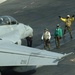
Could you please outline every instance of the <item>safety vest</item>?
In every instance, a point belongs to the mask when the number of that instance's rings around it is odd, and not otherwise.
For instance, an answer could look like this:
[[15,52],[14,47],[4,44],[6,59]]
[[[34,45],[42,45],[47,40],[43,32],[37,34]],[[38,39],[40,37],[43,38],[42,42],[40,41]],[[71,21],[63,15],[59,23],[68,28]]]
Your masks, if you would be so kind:
[[60,20],[61,20],[66,23],[64,24],[69,27],[71,26],[72,21],[74,21],[74,17],[70,18],[66,19],[68,18],[62,18],[61,16]]
[[48,38],[50,40],[51,39],[51,35],[49,31],[45,31],[47,32],[44,32],[41,39],[43,40],[43,39],[47,40]]
[[62,29],[60,28],[56,28],[55,31],[54,36],[57,37],[57,36],[62,37]]

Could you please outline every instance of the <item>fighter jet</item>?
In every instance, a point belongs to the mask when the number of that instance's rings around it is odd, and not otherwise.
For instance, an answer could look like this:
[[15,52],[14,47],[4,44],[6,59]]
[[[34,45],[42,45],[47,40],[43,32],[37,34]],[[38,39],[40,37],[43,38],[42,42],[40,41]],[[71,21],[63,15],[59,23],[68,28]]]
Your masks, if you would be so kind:
[[28,25],[22,24],[24,23],[19,23],[16,19],[11,16],[0,16],[0,39],[5,40],[12,41],[13,43],[22,44],[21,39],[25,39],[27,37],[31,35],[32,37],[33,33],[33,29]]

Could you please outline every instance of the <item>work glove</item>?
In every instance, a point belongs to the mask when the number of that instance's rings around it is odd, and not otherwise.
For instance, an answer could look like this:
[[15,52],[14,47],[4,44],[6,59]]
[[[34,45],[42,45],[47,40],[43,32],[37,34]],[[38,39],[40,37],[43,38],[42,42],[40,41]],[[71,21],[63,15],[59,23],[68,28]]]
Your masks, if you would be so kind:
[[54,39],[56,38],[55,36]]
[[46,43],[50,43],[50,40],[49,39],[45,40],[48,42]]
[[71,16],[74,17],[74,15]]
[[60,36],[59,38],[61,39],[63,37]]
[[61,36],[60,39],[62,38]]
[[43,41],[42,37],[41,40],[42,41]]
[[61,16],[58,17],[61,18]]

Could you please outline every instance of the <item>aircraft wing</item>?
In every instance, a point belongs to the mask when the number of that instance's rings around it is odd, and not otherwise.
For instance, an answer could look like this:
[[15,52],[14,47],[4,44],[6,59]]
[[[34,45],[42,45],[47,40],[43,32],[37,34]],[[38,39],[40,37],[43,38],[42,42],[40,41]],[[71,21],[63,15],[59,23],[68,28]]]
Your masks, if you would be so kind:
[[62,57],[66,56],[66,55],[54,52],[43,50],[38,49],[24,46],[14,44],[11,42],[6,41],[4,40],[0,40],[0,66],[29,66],[33,65],[37,66],[42,65],[57,65],[59,61]]
[[10,41],[14,43],[21,39],[20,36],[19,31],[17,30],[13,30],[15,31],[12,31],[6,34],[1,35],[0,38],[0,39],[5,40],[6,40]]

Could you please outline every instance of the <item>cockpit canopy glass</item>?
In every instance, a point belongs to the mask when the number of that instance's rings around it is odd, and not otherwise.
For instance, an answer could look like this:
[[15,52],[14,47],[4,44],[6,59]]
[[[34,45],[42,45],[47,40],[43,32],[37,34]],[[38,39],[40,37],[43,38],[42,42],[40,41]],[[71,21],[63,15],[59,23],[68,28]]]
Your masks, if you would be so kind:
[[0,19],[0,25],[13,25],[18,24],[18,21],[12,17],[10,16],[1,16]]

